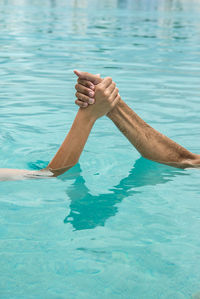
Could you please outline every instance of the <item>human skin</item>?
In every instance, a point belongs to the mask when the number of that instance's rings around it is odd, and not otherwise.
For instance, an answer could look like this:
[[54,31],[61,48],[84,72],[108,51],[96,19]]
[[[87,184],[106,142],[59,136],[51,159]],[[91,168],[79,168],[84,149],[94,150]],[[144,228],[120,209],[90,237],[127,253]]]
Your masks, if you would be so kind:
[[[117,104],[107,115],[124,135],[138,151],[143,157],[156,162],[179,168],[200,168],[200,156],[189,151],[166,136],[162,134],[153,128],[137,115],[120,97],[120,98]],[[75,71],[76,75],[79,77],[75,88],[76,88],[78,97],[76,101],[76,105],[83,107],[87,110],[93,104],[90,104],[88,95],[90,90],[89,83],[98,86],[102,79],[94,75],[85,72]],[[92,86],[93,91],[97,89]]]
[[11,180],[18,180],[32,178],[45,178],[53,176],[57,176],[65,172],[72,167],[77,163],[82,152],[89,135],[96,120],[109,112],[115,106],[119,99],[118,90],[115,85],[112,81],[112,79],[108,77],[101,81],[101,82],[96,89],[94,98],[95,100],[95,105],[90,105],[87,110],[80,108],[78,112],[70,130],[62,144],[57,152],[49,164],[46,169],[43,169],[39,171],[34,171],[15,169],[0,169],[0,181]]
[[115,106],[119,99],[118,90],[113,82],[111,78],[107,77],[98,85],[95,91],[95,105],[90,105],[87,109],[80,108],[75,119],[70,131],[56,154],[48,166],[48,169],[56,175],[61,174],[66,171],[73,166],[78,163],[78,161],[88,137],[91,130],[96,120],[109,112]]

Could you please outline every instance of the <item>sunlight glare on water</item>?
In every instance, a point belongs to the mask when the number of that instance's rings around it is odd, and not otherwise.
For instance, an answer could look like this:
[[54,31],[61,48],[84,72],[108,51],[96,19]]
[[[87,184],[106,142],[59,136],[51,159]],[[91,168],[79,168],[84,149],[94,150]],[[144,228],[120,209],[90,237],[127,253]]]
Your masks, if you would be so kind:
[[[190,298],[200,293],[200,238],[200,194],[199,190],[200,174],[199,170],[178,170],[143,159],[105,116],[96,123],[78,165],[59,178],[10,182],[0,182],[0,299],[53,298],[90,298],[95,299],[126,298]],[[94,0],[70,1],[58,0],[5,0],[0,2],[0,84],[1,88],[0,111],[0,168],[40,169],[46,166],[57,150],[69,129],[76,114],[74,86],[77,82],[72,69],[78,69],[113,77],[123,98],[146,122],[195,153],[200,153],[200,104],[200,1],[181,0],[168,1]]]

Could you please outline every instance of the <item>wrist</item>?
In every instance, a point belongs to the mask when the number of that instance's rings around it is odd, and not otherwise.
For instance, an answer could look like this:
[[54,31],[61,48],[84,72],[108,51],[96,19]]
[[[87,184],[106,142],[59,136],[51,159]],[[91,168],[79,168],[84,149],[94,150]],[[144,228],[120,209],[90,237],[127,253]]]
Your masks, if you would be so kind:
[[125,104],[121,98],[121,96],[117,104],[108,112],[106,116],[110,118],[111,119],[117,114],[118,114],[120,109],[123,105],[124,104]]
[[91,125],[92,127],[93,125],[97,119],[97,117],[89,111],[91,110],[87,108],[80,108],[78,112],[79,115],[83,122]]

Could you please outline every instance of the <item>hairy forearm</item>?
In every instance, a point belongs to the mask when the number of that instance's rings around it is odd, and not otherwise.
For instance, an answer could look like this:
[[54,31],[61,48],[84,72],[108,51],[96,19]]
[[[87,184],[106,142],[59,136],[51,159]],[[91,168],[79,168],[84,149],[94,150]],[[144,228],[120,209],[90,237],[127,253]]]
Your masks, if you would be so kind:
[[95,119],[91,117],[87,114],[87,110],[82,109],[80,108],[69,132],[59,149],[52,160],[49,164],[47,168],[49,169],[56,175],[62,174],[77,163],[82,152],[91,130],[94,124]]
[[195,159],[197,155],[190,152],[189,151],[173,141],[171,139],[155,130],[139,117],[127,104],[120,100],[113,110],[107,115],[115,124],[140,153],[143,157],[157,162],[166,164],[171,166],[184,168],[187,167],[192,166],[190,161]]

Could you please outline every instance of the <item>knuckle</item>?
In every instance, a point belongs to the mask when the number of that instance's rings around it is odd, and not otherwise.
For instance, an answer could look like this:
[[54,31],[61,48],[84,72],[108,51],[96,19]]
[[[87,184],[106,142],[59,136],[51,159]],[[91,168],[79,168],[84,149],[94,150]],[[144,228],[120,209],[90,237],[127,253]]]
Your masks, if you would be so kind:
[[110,105],[112,102],[112,101],[111,97],[109,97],[108,96],[107,101]]
[[118,103],[120,100],[120,96],[119,94],[116,98],[115,102]]
[[105,88],[102,84],[102,86],[100,86],[100,90],[102,94],[103,93],[105,92]]
[[111,105],[111,109],[113,109],[115,105],[114,101]]
[[91,93],[91,91],[89,90],[87,90],[87,96],[92,97],[94,97],[95,93]]
[[98,92],[102,91],[102,85],[100,84],[95,87],[95,91]]
[[84,101],[84,95],[80,94],[79,95],[79,99],[83,101]]
[[105,97],[108,97],[109,96],[109,92],[106,90],[104,90],[103,93]]
[[117,89],[115,89],[113,94],[116,96],[118,93]]

